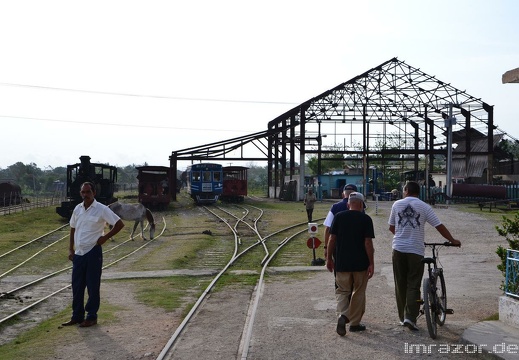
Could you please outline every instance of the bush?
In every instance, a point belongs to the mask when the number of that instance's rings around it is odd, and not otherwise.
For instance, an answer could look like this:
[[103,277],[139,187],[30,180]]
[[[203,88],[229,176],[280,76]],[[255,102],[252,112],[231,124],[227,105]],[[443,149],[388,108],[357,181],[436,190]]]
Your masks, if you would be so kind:
[[[513,219],[509,219],[504,216],[503,217],[502,227],[496,226],[496,229],[499,235],[505,237],[509,245],[506,249],[500,245],[497,249],[496,252],[501,259],[501,263],[497,267],[502,273],[505,278],[506,276],[506,269],[507,249],[519,250],[519,213],[518,211]],[[519,289],[519,284],[509,284],[509,289],[507,290],[514,292],[518,287]],[[503,281],[500,288],[504,290],[505,286],[504,281]]]

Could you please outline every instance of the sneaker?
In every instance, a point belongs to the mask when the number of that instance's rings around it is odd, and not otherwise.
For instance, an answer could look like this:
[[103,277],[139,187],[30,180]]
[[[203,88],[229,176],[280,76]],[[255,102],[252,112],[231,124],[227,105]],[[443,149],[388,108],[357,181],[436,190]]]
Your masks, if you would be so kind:
[[338,320],[336,332],[341,336],[344,336],[346,333],[346,323],[349,322],[346,316],[345,315],[341,315]]
[[349,328],[350,332],[357,332],[366,330],[366,326],[362,324],[357,324],[359,325],[351,325]]
[[405,326],[404,321],[399,321],[399,325],[402,326],[404,326],[404,324]]
[[419,329],[416,325],[415,323],[408,319],[405,319],[403,323],[403,325],[410,329],[410,330],[414,331],[418,331]]

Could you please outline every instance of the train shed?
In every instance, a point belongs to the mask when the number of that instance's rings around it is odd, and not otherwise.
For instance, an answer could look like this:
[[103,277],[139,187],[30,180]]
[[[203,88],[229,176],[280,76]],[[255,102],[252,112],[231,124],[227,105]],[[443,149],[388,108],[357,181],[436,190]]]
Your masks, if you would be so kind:
[[493,106],[478,98],[396,58],[387,61],[300,104],[268,122],[267,130],[240,137],[175,151],[170,155],[170,167],[175,175],[178,160],[203,161],[266,161],[268,165],[268,196],[278,198],[284,183],[294,180],[298,182],[298,199],[304,195],[305,166],[301,166],[310,155],[318,158],[318,178],[322,173],[322,164],[333,155],[338,154],[359,164],[363,171],[364,182],[368,182],[370,165],[376,164],[380,166],[396,166],[417,171],[421,160],[425,160],[426,172],[432,173],[435,167],[444,166],[451,177],[468,177],[472,174],[486,174],[486,183],[491,184],[493,180],[495,162],[502,156],[497,149],[498,142],[508,139],[517,140],[495,124]]

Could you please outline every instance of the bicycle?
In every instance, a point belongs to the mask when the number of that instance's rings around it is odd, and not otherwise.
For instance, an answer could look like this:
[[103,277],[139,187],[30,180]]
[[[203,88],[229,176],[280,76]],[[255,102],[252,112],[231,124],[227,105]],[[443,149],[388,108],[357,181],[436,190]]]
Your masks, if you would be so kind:
[[423,299],[421,302],[424,307],[420,310],[420,314],[425,314],[429,334],[432,339],[437,338],[437,325],[443,326],[445,322],[447,314],[453,314],[453,310],[447,308],[447,298],[445,281],[442,268],[438,266],[438,255],[439,247],[444,246],[457,246],[445,241],[444,243],[424,243],[424,245],[432,247],[432,257],[426,257],[421,261],[428,266],[428,277],[423,279]]

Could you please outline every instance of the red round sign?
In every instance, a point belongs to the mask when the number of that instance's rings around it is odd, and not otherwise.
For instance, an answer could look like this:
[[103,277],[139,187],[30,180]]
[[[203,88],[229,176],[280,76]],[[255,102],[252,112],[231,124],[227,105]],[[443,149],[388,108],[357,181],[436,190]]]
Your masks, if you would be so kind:
[[314,237],[312,237],[307,240],[307,246],[311,249],[315,249],[319,247],[321,243],[321,242],[318,238]]
[[310,228],[310,232],[312,232],[316,233],[317,231],[317,227],[316,225],[312,225]]

